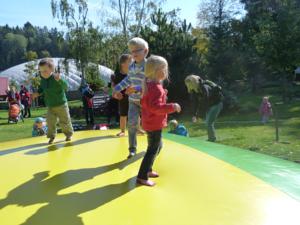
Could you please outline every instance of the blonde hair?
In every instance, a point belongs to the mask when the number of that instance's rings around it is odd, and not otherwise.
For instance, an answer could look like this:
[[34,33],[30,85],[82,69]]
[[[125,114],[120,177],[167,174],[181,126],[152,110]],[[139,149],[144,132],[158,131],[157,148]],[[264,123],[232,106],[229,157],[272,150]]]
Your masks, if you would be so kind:
[[129,39],[128,46],[128,47],[135,46],[142,47],[143,49],[147,49],[147,50],[149,49],[148,42],[143,39],[138,37],[136,37],[132,38],[130,41]]
[[170,120],[169,123],[170,128],[175,128],[179,125],[178,124],[177,120],[173,119],[174,120]]
[[186,77],[185,80],[185,84],[188,85],[190,83],[199,84],[200,83],[200,79],[201,79],[199,76],[195,75],[190,75]]
[[203,80],[200,76],[194,75],[190,75],[186,77],[184,83],[185,81],[186,88],[187,86],[188,93],[191,93],[194,88],[192,87],[198,87],[201,82],[202,84]]
[[262,100],[266,100],[269,101],[269,97],[268,96],[264,96],[262,99]]
[[145,79],[144,79],[142,87],[143,87],[142,95],[143,95],[147,92],[147,88],[146,84],[147,80],[157,80],[157,73],[156,73],[161,67],[165,67],[166,71],[165,70],[166,77],[165,79],[169,80],[168,64],[167,60],[164,58],[160,56],[155,55],[151,55],[147,60],[145,64]]
[[169,79],[168,70],[168,63],[166,59],[160,56],[155,55],[151,55],[147,60],[145,66],[145,77],[152,80],[156,80],[157,76],[157,74],[156,72],[163,67],[166,69],[166,79]]

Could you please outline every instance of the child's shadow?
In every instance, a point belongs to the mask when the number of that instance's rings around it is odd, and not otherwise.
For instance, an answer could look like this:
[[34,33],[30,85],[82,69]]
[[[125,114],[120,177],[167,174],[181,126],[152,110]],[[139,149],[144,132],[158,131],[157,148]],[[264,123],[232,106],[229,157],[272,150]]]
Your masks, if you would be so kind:
[[47,143],[40,143],[24,146],[2,150],[0,152],[0,156],[11,154],[17,152],[29,150],[34,148],[38,148],[24,153],[27,155],[37,155],[49,152],[54,151],[67,147],[83,144],[87,143],[106,139],[110,139],[117,138],[116,136],[112,135],[108,135],[106,136],[101,136],[91,137],[83,139],[67,142],[62,141],[56,142],[52,145],[48,145]]
[[77,145],[79,145],[96,141],[107,139],[117,138],[117,137],[113,135],[109,135],[107,136],[103,136],[91,137],[83,139],[77,140],[70,142],[61,143],[50,145],[44,148],[37,149],[24,153],[27,155],[37,155],[45,153],[50,152],[56,151],[60,149]]
[[[115,184],[113,184],[98,188],[81,193],[73,193],[62,195],[57,196],[49,202],[49,204],[41,208],[33,215],[29,218],[23,223],[20,225],[35,225],[39,224],[46,225],[56,225],[60,224],[67,225],[83,225],[84,223],[79,215],[85,212],[93,210],[113,200],[118,198],[136,188],[136,177],[132,177],[124,182]],[[101,215],[98,216],[99,221],[96,221],[100,224],[105,221],[101,221]]]
[[10,154],[21,151],[28,150],[33,148],[46,146],[49,144],[45,143],[39,143],[35,144],[24,146],[19,147],[15,148],[13,148],[2,150],[0,152],[0,156]]
[[73,193],[58,195],[57,193],[61,190],[87,180],[92,179],[97,176],[115,169],[121,170],[131,163],[133,163],[143,157],[144,152],[140,152],[134,157],[128,160],[124,160],[110,165],[84,169],[70,170],[47,179],[49,172],[47,171],[35,174],[33,178],[9,192],[8,196],[4,199],[0,200],[0,209],[6,206],[14,204],[21,206],[27,206],[40,203],[48,203],[32,215],[24,224],[41,224],[45,225],[49,224],[58,225],[56,224],[72,225],[83,224],[80,217],[78,215],[84,212],[92,210],[121,196],[132,190],[136,187],[135,182],[135,176],[121,183],[108,185],[81,193]]

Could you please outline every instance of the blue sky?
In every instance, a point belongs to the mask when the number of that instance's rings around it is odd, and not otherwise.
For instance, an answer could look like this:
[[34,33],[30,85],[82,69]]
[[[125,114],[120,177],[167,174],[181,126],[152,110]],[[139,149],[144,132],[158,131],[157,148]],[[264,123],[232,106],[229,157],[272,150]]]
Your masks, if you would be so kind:
[[[0,10],[0,25],[8,24],[10,26],[22,26],[28,21],[35,26],[57,27],[59,26],[56,20],[52,17],[50,5],[51,0],[2,0]],[[167,11],[176,8],[181,8],[180,17],[187,20],[187,22],[191,22],[194,27],[197,23],[196,18],[196,14],[198,10],[198,6],[201,0],[167,0],[162,7]],[[101,3],[108,0],[89,0],[89,11],[90,13],[89,18],[96,24],[102,20],[99,16],[99,8],[101,7]]]

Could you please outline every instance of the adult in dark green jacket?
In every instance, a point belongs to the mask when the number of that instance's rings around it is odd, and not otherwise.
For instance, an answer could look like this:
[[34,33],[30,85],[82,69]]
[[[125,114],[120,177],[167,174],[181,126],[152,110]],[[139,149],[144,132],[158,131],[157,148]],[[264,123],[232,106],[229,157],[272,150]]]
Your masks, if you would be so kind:
[[43,95],[45,103],[48,109],[47,114],[47,121],[48,129],[47,136],[49,139],[49,144],[52,144],[55,138],[56,134],[56,125],[58,119],[62,130],[66,137],[66,141],[70,141],[73,134],[73,129],[69,112],[66,95],[65,93],[67,89],[67,82],[63,79],[59,73],[54,73],[54,64],[53,60],[49,58],[44,58],[39,63],[39,69],[41,77],[41,81],[40,85],[38,89],[38,93],[34,93],[32,96],[34,98],[40,95]]
[[207,128],[208,136],[208,141],[216,142],[216,137],[214,124],[219,114],[223,107],[223,96],[221,91],[221,87],[217,85],[211,81],[207,80],[203,80],[200,76],[193,75],[189,75],[185,80],[185,84],[188,90],[191,95],[193,103],[193,119],[192,117],[193,122],[196,122],[199,111],[201,107],[205,113],[205,120]]

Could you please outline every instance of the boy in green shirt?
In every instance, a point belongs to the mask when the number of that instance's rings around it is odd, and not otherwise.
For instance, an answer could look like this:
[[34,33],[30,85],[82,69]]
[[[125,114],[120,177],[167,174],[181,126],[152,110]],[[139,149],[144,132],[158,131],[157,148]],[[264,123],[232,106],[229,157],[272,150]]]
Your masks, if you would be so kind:
[[65,93],[67,89],[67,82],[61,77],[59,73],[54,73],[54,64],[53,60],[49,58],[45,58],[40,61],[38,65],[41,77],[41,81],[40,85],[38,89],[38,93],[33,93],[32,96],[33,99],[39,96],[39,95],[43,95],[48,111],[47,112],[47,119],[48,129],[47,136],[49,139],[49,144],[52,144],[55,138],[56,134],[56,129],[57,119],[59,119],[59,123],[66,137],[66,141],[70,141],[73,134],[73,128],[71,122],[67,100]]

